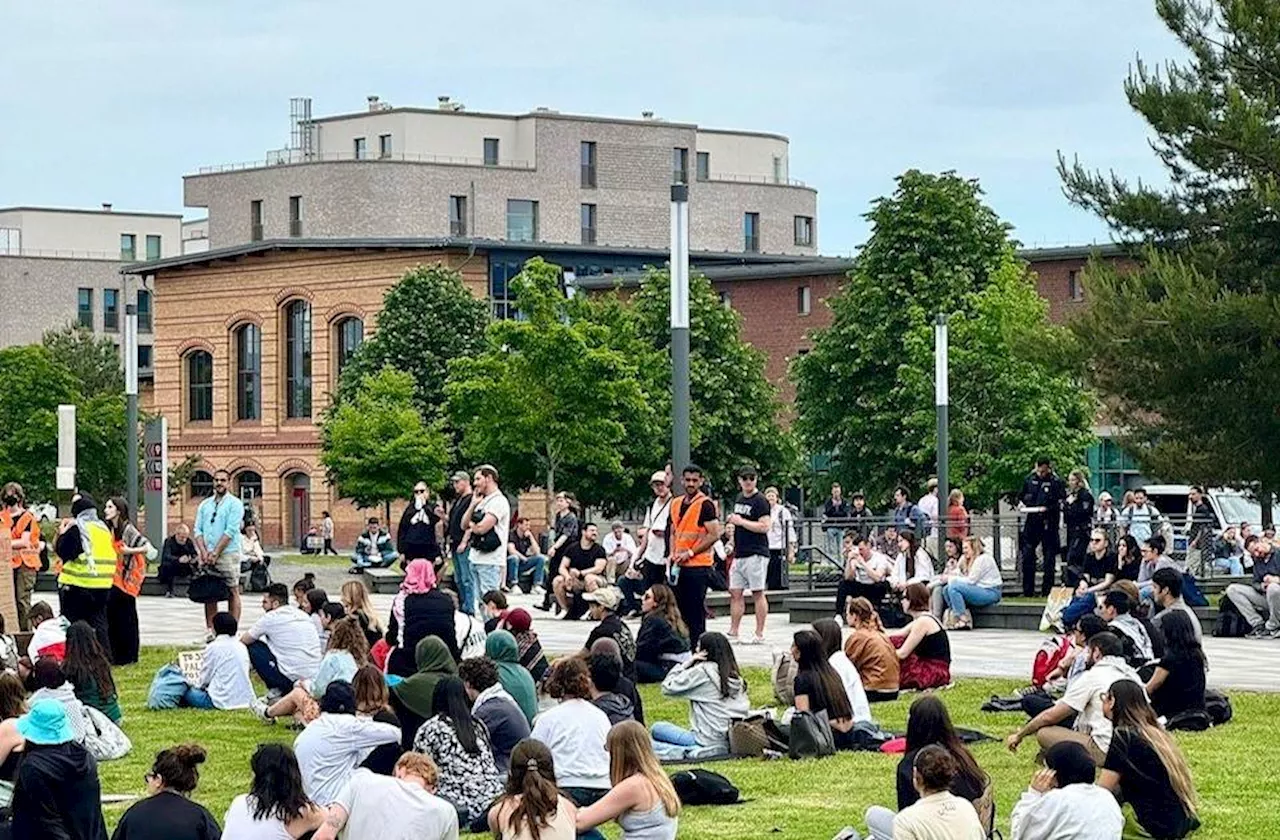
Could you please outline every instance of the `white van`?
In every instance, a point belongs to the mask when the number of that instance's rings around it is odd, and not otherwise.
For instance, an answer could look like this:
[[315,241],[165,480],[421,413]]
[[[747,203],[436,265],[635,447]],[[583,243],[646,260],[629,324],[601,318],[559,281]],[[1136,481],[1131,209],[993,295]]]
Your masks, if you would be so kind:
[[[1226,526],[1249,522],[1256,532],[1260,532],[1262,521],[1261,506],[1257,500],[1241,491],[1223,488],[1210,488],[1205,491],[1205,497],[1215,516],[1214,530],[1220,533]],[[1154,484],[1145,486],[1148,500],[1172,525],[1176,538],[1186,538],[1191,505],[1189,499],[1190,485]]]

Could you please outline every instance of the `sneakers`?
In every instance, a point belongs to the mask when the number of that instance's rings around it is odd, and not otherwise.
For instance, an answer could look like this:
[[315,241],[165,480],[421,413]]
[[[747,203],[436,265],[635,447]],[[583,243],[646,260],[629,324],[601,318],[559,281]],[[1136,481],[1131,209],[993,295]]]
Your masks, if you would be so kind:
[[1267,640],[1280,639],[1280,628],[1272,629],[1268,629],[1265,623],[1257,626],[1251,632],[1247,634],[1246,638],[1254,640]]
[[752,635],[752,636],[743,640],[744,643],[750,645],[761,645],[765,643],[764,637],[759,635]]
[[271,724],[275,724],[275,718],[268,713],[269,706],[265,699],[257,698],[250,703],[250,708],[254,715],[265,723]]
[[535,596],[543,596],[547,593],[544,587],[540,585],[534,585],[531,590],[529,594]]

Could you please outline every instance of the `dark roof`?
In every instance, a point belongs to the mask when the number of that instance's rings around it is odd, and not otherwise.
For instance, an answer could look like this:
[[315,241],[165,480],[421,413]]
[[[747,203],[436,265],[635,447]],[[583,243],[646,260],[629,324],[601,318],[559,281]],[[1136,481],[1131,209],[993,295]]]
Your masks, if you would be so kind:
[[1123,246],[1115,243],[1094,243],[1096,244],[1062,246],[1039,248],[1027,248],[1021,249],[1016,253],[1019,257],[1031,263],[1070,259],[1086,259],[1095,255],[1102,257],[1120,256],[1125,252]]
[[[206,264],[216,261],[276,251],[311,250],[410,250],[471,249],[491,251],[515,251],[553,254],[569,252],[576,253],[641,257],[653,257],[656,265],[665,264],[669,254],[668,249],[538,242],[518,242],[470,237],[357,237],[353,238],[291,238],[266,240],[163,259],[128,264],[122,267],[121,274],[149,274],[160,270]],[[728,265],[763,264],[786,264],[814,260],[808,256],[735,252],[699,252],[691,252],[690,257],[695,263]]]

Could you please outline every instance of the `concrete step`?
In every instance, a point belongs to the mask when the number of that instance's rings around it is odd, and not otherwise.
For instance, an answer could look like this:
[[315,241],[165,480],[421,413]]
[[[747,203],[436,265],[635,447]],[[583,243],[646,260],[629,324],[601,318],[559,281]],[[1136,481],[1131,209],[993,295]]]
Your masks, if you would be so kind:
[[[165,592],[165,587],[153,573],[144,579],[140,592],[144,596],[163,596]],[[50,573],[43,572],[38,575],[34,592],[40,593],[56,593],[58,588],[56,577]],[[175,596],[186,598],[188,578],[179,577],[174,584]]]
[[398,592],[399,588],[405,577],[404,573],[394,566],[390,568],[374,568],[364,569],[360,572],[359,577],[372,594],[394,594]]

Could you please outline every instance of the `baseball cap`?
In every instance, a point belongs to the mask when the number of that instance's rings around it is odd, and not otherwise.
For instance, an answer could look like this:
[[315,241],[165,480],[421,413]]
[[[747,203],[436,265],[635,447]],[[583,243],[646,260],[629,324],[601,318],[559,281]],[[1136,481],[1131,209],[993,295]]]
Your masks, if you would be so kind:
[[609,586],[598,589],[594,592],[586,593],[582,596],[585,601],[597,603],[606,609],[612,611],[616,610],[621,602],[622,598],[621,591],[616,587]]
[[651,477],[650,482],[651,484],[660,482],[666,485],[667,481],[667,476],[665,471],[658,470],[654,472]]
[[531,617],[527,610],[520,608],[512,608],[506,615],[504,620],[506,626],[513,632],[528,632],[531,625]]
[[454,483],[465,480],[470,480],[471,476],[467,472],[459,470],[452,474],[450,481]]

